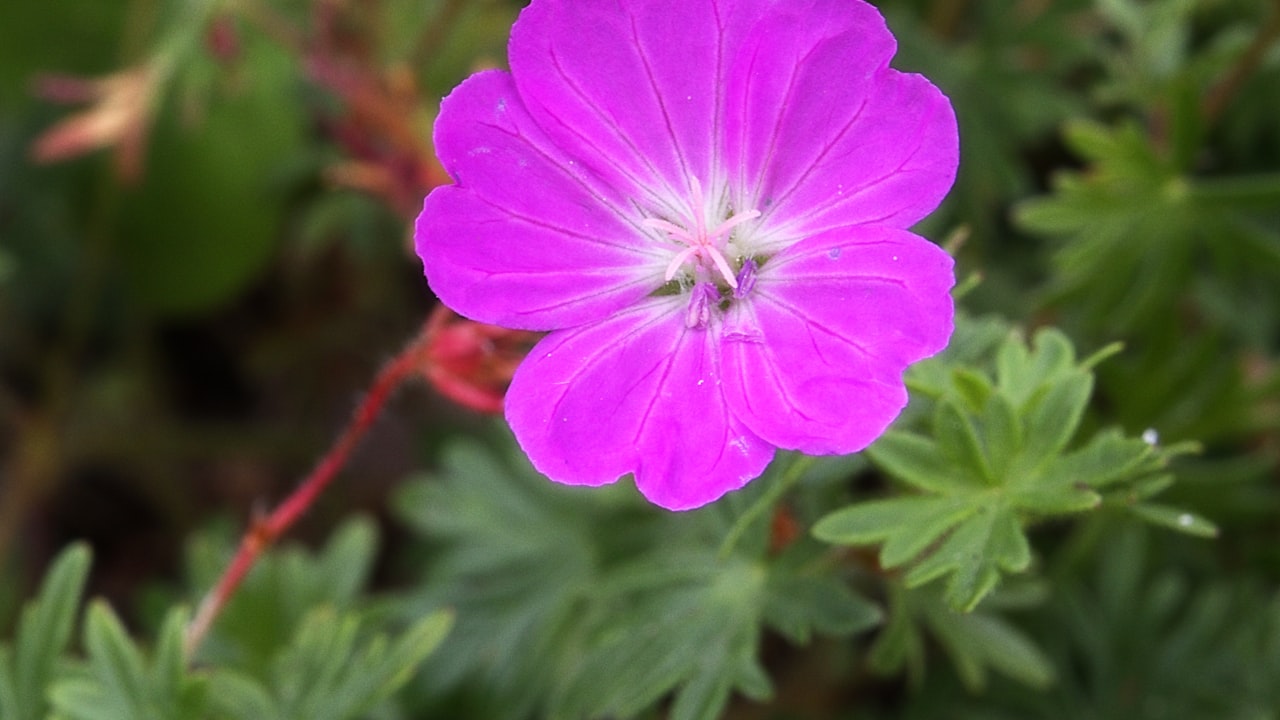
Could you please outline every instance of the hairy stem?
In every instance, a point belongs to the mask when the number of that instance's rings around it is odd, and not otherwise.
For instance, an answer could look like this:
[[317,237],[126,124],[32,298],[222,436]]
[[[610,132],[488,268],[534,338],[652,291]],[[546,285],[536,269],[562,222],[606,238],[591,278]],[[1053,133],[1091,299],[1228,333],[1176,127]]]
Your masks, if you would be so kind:
[[392,394],[407,380],[418,375],[426,346],[442,326],[447,316],[436,312],[417,336],[378,373],[365,397],[338,438],[312,471],[291,494],[267,516],[255,518],[242,537],[236,553],[220,578],[201,602],[195,616],[187,627],[185,641],[186,657],[192,658],[220,612],[236,591],[261,554],[272,545],[304,514],[347,462],[351,454],[371,427]]
[[1280,38],[1280,0],[1273,0],[1270,16],[1266,24],[1258,31],[1253,40],[1224,77],[1211,88],[1206,95],[1202,109],[1204,118],[1208,124],[1214,124],[1252,73],[1258,69],[1269,47]]

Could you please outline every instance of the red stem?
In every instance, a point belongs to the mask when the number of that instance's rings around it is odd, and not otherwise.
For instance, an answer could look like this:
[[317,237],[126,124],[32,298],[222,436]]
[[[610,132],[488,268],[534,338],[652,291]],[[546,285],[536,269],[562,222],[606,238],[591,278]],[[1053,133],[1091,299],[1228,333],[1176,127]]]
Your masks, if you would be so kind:
[[1216,122],[1231,101],[1252,73],[1260,67],[1271,44],[1280,38],[1280,0],[1274,0],[1269,19],[1230,70],[1228,74],[1207,92],[1202,108],[1205,119],[1210,123]]
[[448,316],[434,312],[422,332],[380,371],[367,394],[332,447],[292,494],[276,507],[268,516],[255,518],[243,536],[235,556],[213,588],[203,599],[195,616],[187,628],[185,646],[188,659],[193,657],[215,619],[238,588],[258,557],[292,526],[332,481],[369,429],[394,391],[406,380],[418,374],[424,349],[441,327]]

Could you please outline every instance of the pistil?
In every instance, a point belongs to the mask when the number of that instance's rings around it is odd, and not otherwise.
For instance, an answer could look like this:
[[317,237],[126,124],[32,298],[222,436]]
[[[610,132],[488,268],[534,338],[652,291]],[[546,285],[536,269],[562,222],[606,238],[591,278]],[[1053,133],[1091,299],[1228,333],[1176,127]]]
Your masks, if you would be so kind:
[[722,249],[728,236],[734,228],[761,215],[757,209],[733,214],[711,229],[707,229],[705,200],[699,180],[695,178],[691,180],[691,197],[692,223],[688,228],[657,218],[648,218],[643,221],[644,225],[661,231],[687,247],[676,255],[666,269],[665,280],[671,281],[687,261],[694,260],[699,267],[713,266],[729,287],[737,289],[738,282],[734,271]]

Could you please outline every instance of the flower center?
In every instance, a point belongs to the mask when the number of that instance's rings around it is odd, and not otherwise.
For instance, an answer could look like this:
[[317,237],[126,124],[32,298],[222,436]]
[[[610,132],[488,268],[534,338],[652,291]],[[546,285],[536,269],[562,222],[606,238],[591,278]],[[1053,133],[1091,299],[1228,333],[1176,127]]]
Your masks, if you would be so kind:
[[730,288],[738,289],[738,282],[733,269],[724,253],[724,247],[733,229],[745,222],[758,218],[762,214],[755,209],[730,215],[713,228],[708,228],[706,220],[706,206],[700,183],[695,177],[691,182],[691,222],[687,228],[659,218],[648,218],[642,221],[645,226],[659,230],[667,234],[671,239],[684,246],[674,257],[666,269],[665,280],[671,281],[686,263],[693,263],[696,270],[718,273]]

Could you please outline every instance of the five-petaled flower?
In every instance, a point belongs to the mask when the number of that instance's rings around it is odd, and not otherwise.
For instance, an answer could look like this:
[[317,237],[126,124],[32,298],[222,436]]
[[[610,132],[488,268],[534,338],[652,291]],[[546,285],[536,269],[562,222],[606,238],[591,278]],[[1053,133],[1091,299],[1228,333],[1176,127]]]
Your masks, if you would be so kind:
[[936,207],[951,185],[958,162],[957,129],[950,103],[927,79],[888,68],[896,45],[877,10],[860,0],[532,0],[511,31],[508,72],[487,70],[467,79],[444,100],[435,130],[436,150],[455,183],[428,195],[415,231],[429,285],[444,303],[472,320],[549,333],[518,368],[506,400],[506,419],[536,468],[560,483],[601,486],[631,472],[641,492],[659,506],[681,510],[707,504],[762,473],[778,447],[822,455],[859,451],[879,436],[907,402],[902,376],[907,365],[943,349],[952,331],[952,261],[940,248],[906,230]]

